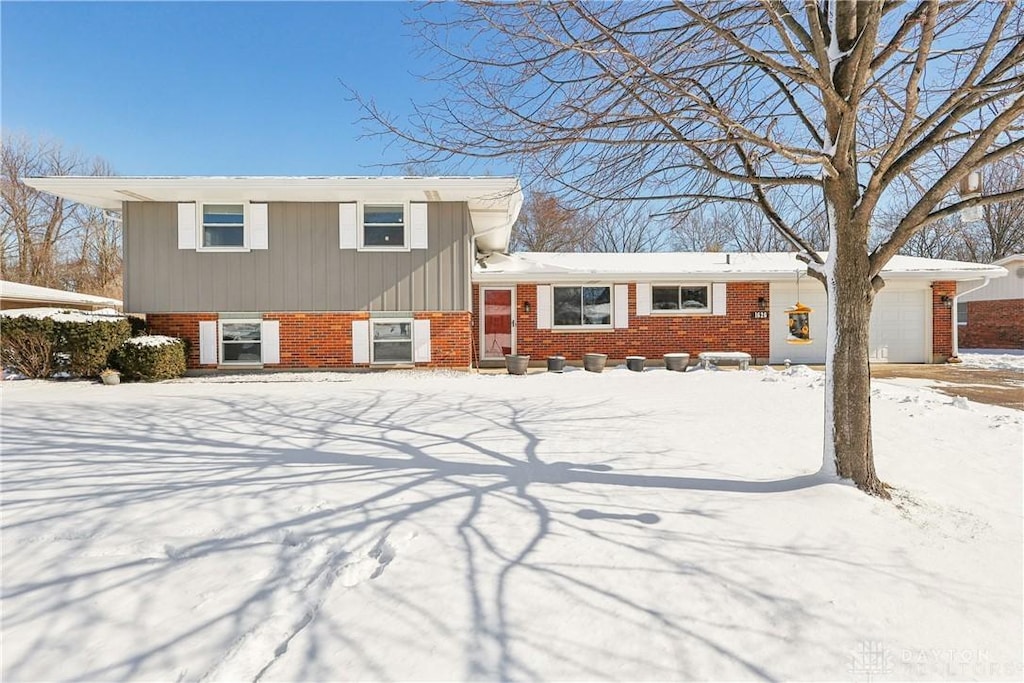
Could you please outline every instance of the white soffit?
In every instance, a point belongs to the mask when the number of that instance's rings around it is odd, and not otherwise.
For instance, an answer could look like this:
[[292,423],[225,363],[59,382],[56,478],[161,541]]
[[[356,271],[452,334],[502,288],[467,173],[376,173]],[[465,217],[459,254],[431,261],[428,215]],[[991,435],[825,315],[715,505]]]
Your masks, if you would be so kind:
[[52,176],[23,179],[26,185],[76,202],[110,210],[120,210],[124,201],[184,202],[197,201],[234,201],[384,202],[391,201],[426,202],[449,201],[467,203],[473,219],[475,236],[483,249],[503,249],[524,200],[518,178],[482,176],[416,177],[330,176],[282,177],[264,176],[180,176],[166,177],[88,176]]

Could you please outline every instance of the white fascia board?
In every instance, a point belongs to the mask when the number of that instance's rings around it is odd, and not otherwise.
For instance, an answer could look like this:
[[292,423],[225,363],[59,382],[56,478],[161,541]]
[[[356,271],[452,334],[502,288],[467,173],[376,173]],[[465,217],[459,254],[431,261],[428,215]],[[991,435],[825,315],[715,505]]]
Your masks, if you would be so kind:
[[327,177],[255,177],[187,176],[165,177],[87,176],[54,176],[22,179],[28,186],[80,203],[108,210],[120,210],[124,201],[182,202],[229,201],[271,202],[276,201],[309,202],[441,202],[445,201],[466,202],[474,220],[474,234],[482,251],[502,251],[507,249],[512,226],[523,204],[523,192],[518,179],[513,177],[393,177],[349,176]]
[[[730,272],[693,270],[673,272],[581,271],[569,272],[490,272],[475,269],[471,276],[473,282],[494,284],[519,283],[554,283],[558,282],[587,283],[629,282],[674,283],[682,281],[756,282],[780,282],[795,281],[795,270]],[[928,282],[943,280],[952,281],[974,280],[984,278],[1002,277],[1008,274],[1005,268],[989,268],[974,270],[948,270],[882,271],[883,280],[917,281]]]
[[168,202],[201,200],[209,197],[258,201],[366,201],[392,200],[417,201],[466,201],[475,209],[507,209],[521,202],[522,192],[518,179],[510,177],[448,177],[426,178],[387,177],[196,177],[55,176],[23,179],[28,186],[77,201],[110,208],[119,208],[122,201],[153,201]]

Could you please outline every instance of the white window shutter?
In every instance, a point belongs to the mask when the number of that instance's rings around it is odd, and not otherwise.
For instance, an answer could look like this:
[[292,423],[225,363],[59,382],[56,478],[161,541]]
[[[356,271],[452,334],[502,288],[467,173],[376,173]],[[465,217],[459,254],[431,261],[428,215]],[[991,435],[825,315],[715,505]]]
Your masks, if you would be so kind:
[[629,324],[628,301],[628,284],[614,284],[613,305],[613,324],[614,328],[628,328]]
[[339,241],[341,249],[356,249],[358,246],[358,216],[357,205],[354,203],[341,203],[339,206]]
[[255,250],[265,250],[269,248],[269,234],[268,205],[265,203],[254,203],[249,205],[249,248]]
[[370,324],[368,320],[352,320],[352,362],[361,364],[370,362]]
[[726,315],[726,283],[712,283],[712,315]]
[[411,236],[410,243],[411,249],[428,249],[428,238],[427,203],[412,203],[410,206],[410,218]]
[[431,325],[430,320],[424,319],[418,319],[413,321],[414,361],[418,362],[431,362],[431,348],[430,329]]
[[199,321],[199,360],[200,364],[214,364],[218,363],[218,323],[215,321]]
[[261,345],[262,363],[267,364],[280,364],[280,323],[276,320],[263,320],[261,326]]
[[636,316],[647,316],[651,315],[652,300],[651,283],[636,283]]
[[537,329],[550,329],[552,318],[552,305],[551,300],[552,294],[550,285],[537,285],[536,290],[536,325]]
[[197,249],[197,204],[191,203],[180,203],[177,205],[178,211],[178,249]]

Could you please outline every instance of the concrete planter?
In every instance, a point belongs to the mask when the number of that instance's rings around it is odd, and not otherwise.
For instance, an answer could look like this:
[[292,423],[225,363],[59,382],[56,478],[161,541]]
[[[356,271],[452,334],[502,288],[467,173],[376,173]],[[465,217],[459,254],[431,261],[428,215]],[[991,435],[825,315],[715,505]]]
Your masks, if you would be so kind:
[[529,366],[530,356],[528,355],[510,355],[505,355],[506,368],[509,374],[518,375],[525,375]]
[[560,373],[564,371],[565,364],[566,360],[564,356],[556,356],[547,356],[547,372],[553,372]]
[[689,360],[689,353],[670,353],[663,356],[666,369],[670,371],[684,372],[687,368]]
[[587,353],[583,355],[584,369],[587,371],[599,373],[603,372],[607,358],[607,354],[593,353]]
[[627,356],[625,360],[628,370],[635,372],[643,372],[646,359],[644,356]]
[[120,374],[116,372],[104,372],[100,374],[101,382],[105,385],[119,385],[120,381]]

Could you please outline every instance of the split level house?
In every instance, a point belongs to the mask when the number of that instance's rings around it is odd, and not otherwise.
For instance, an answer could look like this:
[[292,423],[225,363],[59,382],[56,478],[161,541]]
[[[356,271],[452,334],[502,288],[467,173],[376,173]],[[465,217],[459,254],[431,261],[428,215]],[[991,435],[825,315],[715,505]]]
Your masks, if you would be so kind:
[[[66,177],[26,178],[27,185],[78,202],[122,213],[125,312],[145,315],[151,331],[190,340],[190,368],[291,368],[426,367],[465,368],[500,359],[510,353],[580,359],[587,352],[607,353],[613,360],[639,354],[654,359],[673,352],[746,351],[758,362],[824,362],[827,308],[824,291],[792,253],[719,253],[587,254],[508,253],[509,237],[523,201],[518,179],[504,177]],[[1001,266],[896,256],[883,273],[887,285],[877,296],[872,319],[871,354],[876,362],[940,363],[955,354],[956,296],[1007,274]],[[787,313],[799,301],[810,309],[805,343],[791,344]]]

